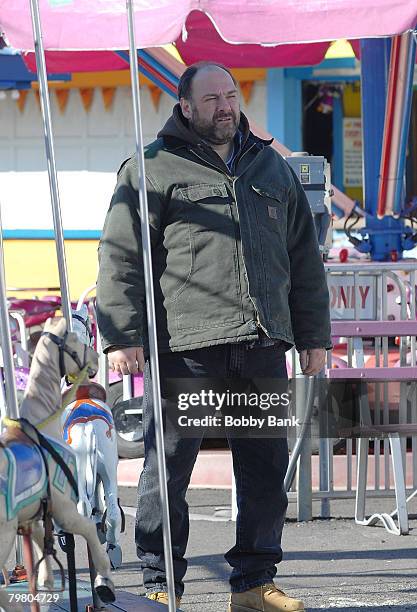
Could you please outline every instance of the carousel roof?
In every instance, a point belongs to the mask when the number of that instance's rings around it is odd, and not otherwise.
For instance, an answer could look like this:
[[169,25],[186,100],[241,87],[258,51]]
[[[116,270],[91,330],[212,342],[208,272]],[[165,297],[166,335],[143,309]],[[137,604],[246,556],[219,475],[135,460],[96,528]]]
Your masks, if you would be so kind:
[[[336,0],[332,1],[314,0],[245,0],[151,0],[133,0],[137,47],[153,47],[173,42],[186,33],[187,17],[196,9],[207,16],[222,39],[231,44],[247,44],[274,45],[288,43],[324,42],[342,38],[356,38],[387,36],[398,34],[413,28],[417,21],[417,4],[408,0]],[[45,50],[111,50],[128,48],[126,0],[39,0]],[[11,45],[22,50],[34,50],[29,2],[25,0],[0,0],[0,24]]]

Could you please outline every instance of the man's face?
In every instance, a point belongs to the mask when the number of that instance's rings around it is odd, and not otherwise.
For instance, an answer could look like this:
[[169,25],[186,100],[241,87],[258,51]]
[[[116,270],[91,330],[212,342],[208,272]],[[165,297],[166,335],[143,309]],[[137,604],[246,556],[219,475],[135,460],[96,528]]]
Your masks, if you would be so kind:
[[180,103],[183,114],[189,121],[195,132],[210,144],[219,145],[227,144],[233,140],[240,122],[240,110],[239,95],[233,80],[228,73],[219,67],[201,68],[194,77],[192,83],[192,91],[191,100],[180,99]]

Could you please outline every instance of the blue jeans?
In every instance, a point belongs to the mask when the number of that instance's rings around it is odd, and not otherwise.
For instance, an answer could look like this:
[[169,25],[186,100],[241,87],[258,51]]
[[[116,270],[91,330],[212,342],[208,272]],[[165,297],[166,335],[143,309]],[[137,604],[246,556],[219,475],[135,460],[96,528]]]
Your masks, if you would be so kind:
[[[230,583],[232,592],[241,592],[271,581],[277,572],[275,565],[282,560],[281,537],[288,502],[283,483],[288,463],[287,438],[244,438],[230,437],[228,441],[231,448],[236,485],[238,513],[236,525],[236,544],[224,556],[232,568]],[[287,378],[284,343],[267,347],[232,344],[174,353],[160,354],[159,359],[162,387],[164,378],[218,377],[223,378]],[[144,375],[144,425],[145,465],[139,481],[135,534],[137,553],[142,565],[144,586],[148,592],[167,591],[164,562],[162,524],[151,391],[150,365],[147,360]],[[184,557],[189,534],[188,504],[185,499],[192,471],[201,443],[201,438],[184,438],[170,425],[168,420],[165,424],[165,447],[175,585],[176,594],[181,596],[184,589],[183,580],[188,563]],[[167,410],[167,400],[162,397],[162,410]]]

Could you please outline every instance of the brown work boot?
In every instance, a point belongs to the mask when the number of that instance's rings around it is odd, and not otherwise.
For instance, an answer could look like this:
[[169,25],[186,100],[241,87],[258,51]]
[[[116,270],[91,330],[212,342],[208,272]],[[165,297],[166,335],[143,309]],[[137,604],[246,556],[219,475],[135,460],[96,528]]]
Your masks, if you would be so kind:
[[302,601],[289,597],[272,583],[270,583],[239,593],[231,593],[230,602],[228,612],[252,612],[256,611],[267,612],[303,612],[305,609]]
[[[157,602],[168,606],[169,601],[168,598],[168,593],[166,592],[154,592],[146,595],[146,598]],[[176,596],[176,607],[179,608],[181,600],[180,596]]]

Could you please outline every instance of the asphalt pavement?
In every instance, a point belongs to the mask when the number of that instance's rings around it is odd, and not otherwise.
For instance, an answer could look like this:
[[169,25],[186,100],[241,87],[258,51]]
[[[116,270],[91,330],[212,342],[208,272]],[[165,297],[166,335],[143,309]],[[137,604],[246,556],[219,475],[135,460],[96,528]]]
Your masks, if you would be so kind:
[[[278,567],[276,584],[291,595],[303,599],[309,612],[332,610],[379,612],[394,612],[417,611],[417,517],[412,515],[410,536],[392,536],[381,527],[364,527],[356,525],[352,519],[354,507],[353,501],[339,500],[331,503],[331,520],[316,519],[307,523],[297,523],[295,503],[290,503],[283,539],[284,560]],[[187,550],[189,565],[185,582],[185,591],[181,607],[184,612],[225,612],[227,608],[229,567],[222,555],[234,544],[235,524],[222,515],[228,512],[216,512],[216,508],[227,508],[230,504],[230,491],[214,489],[193,489],[188,492],[191,519],[189,544]],[[120,591],[138,596],[143,594],[142,580],[134,545],[134,516],[137,490],[125,487],[120,489],[121,503],[126,511],[126,531],[121,537],[124,554],[123,567],[113,573],[115,585]],[[77,553],[78,575],[81,580],[88,580],[85,546],[77,540]],[[411,500],[410,511],[417,515],[417,500]],[[313,509],[315,517],[319,512],[318,502]],[[127,608],[133,611],[139,608],[133,603]],[[391,502],[384,500],[385,509],[389,509]],[[375,502],[371,502],[370,509],[375,509]]]

